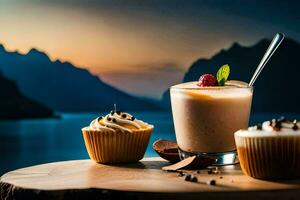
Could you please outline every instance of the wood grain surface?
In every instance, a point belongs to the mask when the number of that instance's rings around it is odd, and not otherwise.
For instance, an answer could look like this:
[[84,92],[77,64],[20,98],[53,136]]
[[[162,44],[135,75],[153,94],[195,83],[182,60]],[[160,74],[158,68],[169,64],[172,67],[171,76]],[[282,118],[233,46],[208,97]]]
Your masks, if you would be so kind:
[[[243,174],[238,165],[228,166],[219,168],[220,173],[212,174],[208,174],[207,170],[201,170],[199,175],[196,171],[183,170],[186,172],[195,175],[198,179],[198,183],[189,182],[185,181],[183,177],[179,177],[178,173],[162,171],[162,167],[171,164],[160,158],[147,158],[138,163],[132,164],[104,165],[95,163],[89,160],[80,160],[51,163],[24,168],[9,172],[3,175],[0,180],[1,199],[90,199],[186,199],[241,199],[270,199],[274,200],[279,199],[300,199],[300,180],[276,180],[270,181],[254,179]],[[216,179],[216,185],[214,186],[205,183],[210,179]]]

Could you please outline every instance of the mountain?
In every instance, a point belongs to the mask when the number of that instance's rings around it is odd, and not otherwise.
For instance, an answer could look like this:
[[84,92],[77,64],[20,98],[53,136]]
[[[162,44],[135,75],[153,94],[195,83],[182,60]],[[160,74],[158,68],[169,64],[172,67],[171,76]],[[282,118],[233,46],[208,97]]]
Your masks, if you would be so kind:
[[0,45],[0,70],[2,70],[5,76],[16,82],[22,93],[28,97],[37,101],[57,111],[77,112],[100,111],[106,111],[113,108],[114,102],[120,110],[145,110],[158,109],[157,105],[130,95],[115,88],[105,83],[85,69],[81,69],[67,62],[56,61],[52,62],[46,54],[36,49],[31,49],[28,53],[24,55],[17,52],[10,52],[6,51],[3,45]]
[[32,118],[39,118],[50,117],[54,116],[53,112],[48,108],[43,106],[36,102],[29,99],[23,95],[21,93],[18,89],[16,85],[13,81],[6,79],[0,72],[0,92],[1,90],[0,97],[0,119],[9,119]]
[[[253,105],[252,110],[256,112],[300,112],[299,99],[300,73],[299,60],[298,56],[300,55],[300,44],[290,38],[285,39],[267,64],[255,83],[254,88]],[[185,75],[183,82],[193,81],[198,80],[201,75],[207,73],[215,74],[220,66],[224,64],[229,64],[231,69],[230,79],[241,80],[247,82],[251,79],[252,75],[264,54],[271,41],[266,39],[264,39],[252,46],[248,47],[242,46],[236,42],[227,50],[222,50],[210,59],[200,59],[193,63]],[[163,101],[166,106],[169,106],[169,92],[164,92]]]

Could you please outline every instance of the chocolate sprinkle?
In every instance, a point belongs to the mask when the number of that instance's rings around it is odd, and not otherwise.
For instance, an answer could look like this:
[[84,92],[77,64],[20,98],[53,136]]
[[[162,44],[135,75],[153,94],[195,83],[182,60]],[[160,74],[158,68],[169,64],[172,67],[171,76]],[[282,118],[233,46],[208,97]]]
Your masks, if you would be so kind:
[[259,122],[256,126],[257,131],[258,130],[262,130],[262,124],[260,123]]
[[192,175],[190,181],[193,182],[198,182],[198,178],[197,177]]
[[295,120],[297,119],[293,120],[293,125],[292,129],[294,130],[298,130],[298,128],[299,128],[297,124],[297,120]]
[[274,126],[276,130],[280,130],[281,128],[281,123],[277,122],[276,123]]
[[[272,127],[274,131],[280,131],[282,127],[286,128],[290,128],[294,130],[298,130],[299,128],[297,124],[297,120],[296,119],[292,121],[288,120],[284,117],[283,116],[278,119],[273,119],[269,121],[269,126],[271,126]],[[282,123],[286,123],[290,125],[292,124],[292,126],[288,126],[288,127],[284,124]]]
[[269,123],[270,126],[272,126],[272,120],[270,120]]
[[271,124],[269,124],[273,129],[275,131],[280,131],[281,127],[282,129],[281,122],[281,121],[276,120],[278,119],[272,119],[272,120],[268,122]]
[[208,185],[216,185],[216,180],[213,179],[209,179],[207,182]]
[[298,130],[299,126],[298,128],[297,124],[294,124],[292,128],[294,130]]
[[189,174],[185,174],[182,172],[177,176],[181,176],[182,174],[185,175],[184,180],[187,181],[194,182],[198,182],[198,178],[196,176]]
[[186,175],[184,180],[186,181],[190,181],[192,177],[190,174],[188,174]]
[[179,176],[181,177],[185,175],[181,170],[178,175]]

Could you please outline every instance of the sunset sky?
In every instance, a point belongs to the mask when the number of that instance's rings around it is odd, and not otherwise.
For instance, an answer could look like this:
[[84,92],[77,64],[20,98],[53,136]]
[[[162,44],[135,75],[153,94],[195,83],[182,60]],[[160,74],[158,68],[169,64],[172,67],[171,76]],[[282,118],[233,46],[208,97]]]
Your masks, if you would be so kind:
[[7,50],[13,51],[17,50],[22,53],[26,53],[33,47],[46,52],[52,60],[59,59],[65,61],[69,61],[75,65],[90,70],[93,74],[98,75],[105,81],[117,87],[137,95],[159,98],[164,90],[171,85],[180,82],[186,69],[198,58],[208,58],[224,48],[228,48],[235,40],[244,45],[252,45],[260,39],[266,37],[270,38],[277,32],[284,32],[287,36],[300,41],[300,31],[299,18],[300,4],[295,1],[237,1],[167,0],[121,0],[117,1],[111,0],[18,0],[0,0],[0,43],[4,44]]

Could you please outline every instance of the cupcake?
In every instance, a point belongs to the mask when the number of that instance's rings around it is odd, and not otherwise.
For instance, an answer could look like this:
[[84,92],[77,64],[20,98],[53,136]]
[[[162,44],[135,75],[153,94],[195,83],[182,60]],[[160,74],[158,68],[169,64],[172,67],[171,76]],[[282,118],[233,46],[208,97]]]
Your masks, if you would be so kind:
[[135,117],[127,113],[118,111],[112,111],[104,117],[99,117],[95,119],[91,122],[89,126],[83,128],[82,131],[86,147],[89,155],[92,160],[99,163],[111,163],[132,162],[136,162],[142,159],[146,150],[153,127],[153,125],[151,125],[135,118]]
[[296,120],[292,121],[286,120],[285,118],[281,118],[265,122],[261,125],[250,127],[246,130],[240,130],[235,133],[235,140],[236,144],[241,167],[245,174],[252,177],[262,179],[275,179],[294,178],[300,176],[300,132],[299,127],[300,123]]

